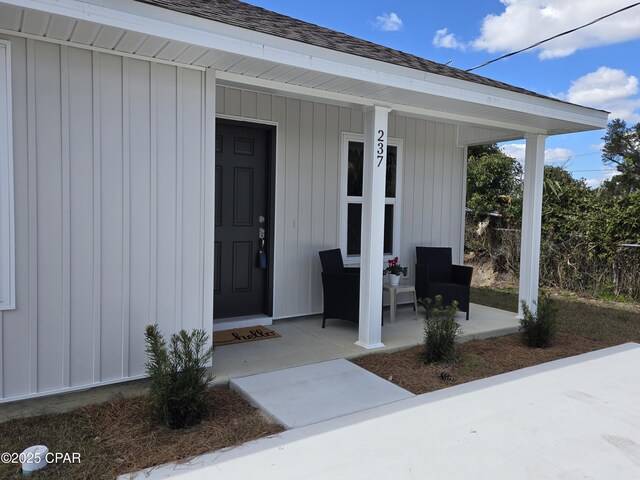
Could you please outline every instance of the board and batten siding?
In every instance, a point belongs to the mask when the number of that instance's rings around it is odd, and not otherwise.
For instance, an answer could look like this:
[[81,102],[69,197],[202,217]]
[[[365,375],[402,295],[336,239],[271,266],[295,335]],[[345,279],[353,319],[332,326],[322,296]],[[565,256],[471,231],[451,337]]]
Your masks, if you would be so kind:
[[[363,110],[229,87],[217,86],[216,111],[219,117],[261,122],[275,122],[277,126],[275,217],[274,319],[322,312],[321,268],[317,251],[338,247],[340,239],[340,187],[341,144],[343,132],[363,134]],[[464,149],[457,146],[457,126],[393,114],[389,118],[389,137],[401,139],[403,143],[403,163],[401,185],[401,208],[402,214],[399,256],[402,263],[409,266],[412,276],[415,262],[415,245],[452,246],[455,258],[463,259],[462,235],[464,224],[464,185],[465,174]]]
[[211,333],[211,282],[206,267],[208,229],[213,229],[211,190],[212,160],[207,164],[206,158],[205,107],[208,103],[213,117],[212,98],[207,99],[204,72],[29,39],[2,36],[12,42],[12,62],[16,260],[16,309],[0,312],[0,398],[11,399],[136,377],[144,374],[144,327],[155,321],[166,335],[182,328],[204,328]]

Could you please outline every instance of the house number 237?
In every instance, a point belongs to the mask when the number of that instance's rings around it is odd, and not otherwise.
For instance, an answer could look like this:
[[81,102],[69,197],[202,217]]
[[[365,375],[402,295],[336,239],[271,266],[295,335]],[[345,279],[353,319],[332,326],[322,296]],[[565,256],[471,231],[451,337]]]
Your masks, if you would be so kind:
[[384,140],[384,131],[382,130],[378,130],[377,149],[376,151],[377,157],[378,162],[377,167],[380,167],[382,162],[384,158],[385,147]]

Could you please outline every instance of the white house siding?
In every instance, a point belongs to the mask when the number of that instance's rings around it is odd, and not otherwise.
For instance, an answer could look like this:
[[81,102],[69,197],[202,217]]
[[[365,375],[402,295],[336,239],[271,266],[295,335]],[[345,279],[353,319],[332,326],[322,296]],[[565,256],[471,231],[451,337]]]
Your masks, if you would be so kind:
[[400,258],[402,264],[410,266],[409,273],[412,278],[415,264],[415,246],[450,246],[453,250],[454,261],[461,261],[463,257],[464,199],[466,171],[464,149],[456,146],[456,126],[428,121],[397,115],[391,115],[389,123],[389,136],[404,140],[402,196],[402,220]]
[[203,72],[21,38],[1,36],[12,41],[13,108],[16,257],[16,309],[0,312],[0,398],[8,399],[138,376],[144,373],[144,326],[155,320],[166,334],[181,328],[203,327],[211,331],[211,321],[204,321],[212,297],[203,293],[207,284],[204,241],[206,228],[212,228],[211,208],[205,208],[206,178],[204,123],[205,92]]
[[[276,318],[322,312],[322,290],[318,250],[338,247],[340,222],[340,161],[342,132],[363,133],[363,110],[226,87],[217,87],[217,115],[248,120],[277,122],[274,312]],[[416,245],[452,246],[456,258],[462,258],[464,159],[464,149],[457,146],[457,131],[455,126],[391,114],[389,121],[389,137],[403,139],[402,220],[400,260],[414,267]]]

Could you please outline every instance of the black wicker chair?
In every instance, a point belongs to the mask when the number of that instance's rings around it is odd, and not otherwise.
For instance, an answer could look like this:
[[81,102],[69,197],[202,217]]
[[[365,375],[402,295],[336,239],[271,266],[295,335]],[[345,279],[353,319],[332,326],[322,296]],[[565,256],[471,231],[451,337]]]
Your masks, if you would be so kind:
[[347,320],[358,324],[359,318],[360,269],[356,268],[345,268],[340,249],[334,249],[319,252],[322,268],[323,302],[324,306],[322,328],[325,328],[326,318],[335,318]]
[[429,298],[433,301],[437,295],[442,296],[443,305],[449,305],[454,301],[458,301],[458,309],[466,313],[466,321],[469,317],[470,289],[473,268],[452,264],[452,250],[448,247],[416,247],[416,278],[415,287],[418,298]]

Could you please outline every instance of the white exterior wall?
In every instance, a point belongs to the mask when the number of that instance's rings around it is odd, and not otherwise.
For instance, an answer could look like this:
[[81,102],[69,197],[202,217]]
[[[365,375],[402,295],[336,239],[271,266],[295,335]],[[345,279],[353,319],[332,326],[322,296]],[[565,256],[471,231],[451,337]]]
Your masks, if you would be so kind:
[[402,218],[400,259],[402,264],[409,266],[409,277],[414,278],[416,246],[452,246],[454,262],[462,264],[464,256],[464,247],[463,243],[466,181],[464,148],[456,146],[456,127],[452,125],[422,120],[409,117],[391,115],[389,121],[389,136],[404,139],[403,177],[402,188]]
[[207,228],[213,228],[212,208],[204,201],[211,196],[204,181],[213,169],[205,160],[205,74],[201,71],[170,66],[27,39],[2,36],[12,43],[14,168],[16,253],[16,309],[0,312],[0,398],[10,399],[139,376],[144,373],[144,326],[155,320],[166,335],[180,328],[204,328],[211,333],[210,294],[204,241]]
[[[339,246],[340,232],[340,165],[342,132],[363,134],[363,114],[362,110],[225,87],[218,87],[216,108],[219,115],[238,119],[277,122],[274,312],[275,318],[322,312],[322,289],[318,251]],[[415,245],[452,246],[455,260],[463,261],[462,237],[464,225],[464,148],[457,147],[456,126],[392,114],[389,118],[389,137],[403,139],[401,248],[399,257],[403,265],[409,265],[412,277],[415,261]]]
[[[213,225],[212,186],[212,161],[207,162],[205,124],[206,89],[204,72],[23,38],[0,36],[12,42],[14,169],[16,253],[16,309],[0,312],[0,399],[9,400],[137,377],[144,374],[144,325],[155,320],[166,334],[181,328],[211,328],[212,285],[208,239]],[[338,246],[340,235],[340,161],[342,132],[363,133],[363,114],[361,110],[218,86],[215,110],[224,117],[277,122],[274,317],[279,318],[321,312],[322,294],[318,250]],[[403,139],[401,261],[413,267],[415,245],[451,245],[461,258],[464,165],[462,148],[456,147],[456,126],[390,114],[389,137]]]

